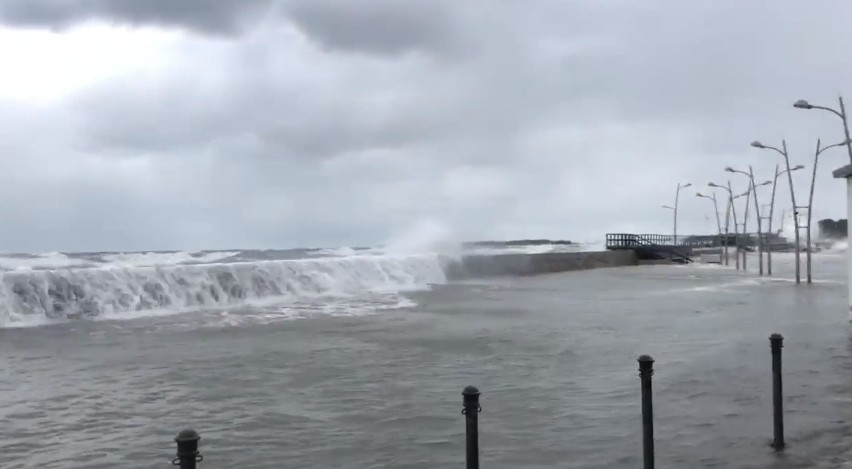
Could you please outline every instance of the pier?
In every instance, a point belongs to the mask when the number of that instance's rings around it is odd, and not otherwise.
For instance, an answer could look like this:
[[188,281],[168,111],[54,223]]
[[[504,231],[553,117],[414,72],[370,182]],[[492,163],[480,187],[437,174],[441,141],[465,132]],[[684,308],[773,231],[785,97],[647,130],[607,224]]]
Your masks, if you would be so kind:
[[670,235],[648,234],[608,233],[606,237],[606,249],[614,251],[620,251],[629,250],[634,252],[639,260],[648,260],[652,261],[663,260],[684,264],[693,262],[694,248],[717,247],[720,240],[718,236],[692,236],[676,238]]

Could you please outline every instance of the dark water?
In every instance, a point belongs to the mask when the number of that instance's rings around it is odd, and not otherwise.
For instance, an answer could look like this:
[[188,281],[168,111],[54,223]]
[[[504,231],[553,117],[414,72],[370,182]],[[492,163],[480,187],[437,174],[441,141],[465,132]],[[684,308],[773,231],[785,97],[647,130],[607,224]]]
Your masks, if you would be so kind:
[[[654,376],[658,467],[790,468],[795,467],[840,467],[852,445],[852,335],[847,318],[843,256],[820,256],[814,266],[819,283],[808,286],[708,267],[650,267],[611,269],[448,285],[410,296],[419,306],[358,317],[317,316],[293,321],[244,310],[250,321],[233,320],[241,314],[202,313],[124,321],[83,322],[35,328],[0,330],[0,468],[61,468],[166,467],[174,453],[173,435],[188,425],[202,434],[203,467],[400,468],[462,467],[464,460],[461,389],[471,383],[482,390],[481,439],[483,468],[635,468],[641,466],[641,429],[636,356],[649,352],[657,361]],[[767,446],[771,436],[771,385],[768,335],[784,333],[788,452],[778,457]],[[790,257],[780,257],[774,266],[780,277],[790,278]]]

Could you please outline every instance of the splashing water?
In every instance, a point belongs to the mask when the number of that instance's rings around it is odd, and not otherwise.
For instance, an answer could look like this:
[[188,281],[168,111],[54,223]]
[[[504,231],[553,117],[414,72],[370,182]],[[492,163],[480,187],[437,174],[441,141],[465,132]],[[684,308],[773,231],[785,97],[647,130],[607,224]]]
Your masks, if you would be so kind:
[[0,325],[9,326],[42,324],[47,322],[87,318],[124,318],[175,313],[240,305],[267,305],[323,298],[339,298],[354,297],[367,293],[393,295],[407,291],[427,289],[432,285],[446,282],[445,260],[434,254],[399,256],[352,256],[348,257],[184,265],[132,266],[118,264],[93,268],[14,271],[4,273],[0,282]]
[[461,253],[462,243],[457,238],[450,226],[436,219],[425,219],[418,222],[393,236],[383,249],[386,254],[395,255],[401,255],[431,253],[439,253],[450,256],[458,257]]

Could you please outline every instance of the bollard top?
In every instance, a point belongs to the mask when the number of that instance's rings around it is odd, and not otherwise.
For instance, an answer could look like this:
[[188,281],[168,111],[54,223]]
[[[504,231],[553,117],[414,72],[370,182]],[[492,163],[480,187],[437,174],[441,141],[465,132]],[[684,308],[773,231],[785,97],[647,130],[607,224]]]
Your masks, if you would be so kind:
[[650,355],[642,355],[638,358],[638,363],[639,361],[640,365],[646,363],[653,364],[654,360]]
[[783,347],[783,337],[782,335],[777,333],[773,333],[769,338],[771,345],[772,348],[779,348]]
[[191,429],[182,430],[175,438],[175,441],[178,443],[195,441],[199,441],[201,438],[195,430]]
[[462,392],[463,397],[472,397],[476,396],[477,398],[480,394],[480,391],[474,386],[466,386]]
[[654,360],[651,356],[647,355],[642,355],[638,358],[640,375],[643,376],[650,376],[653,372],[653,366]]

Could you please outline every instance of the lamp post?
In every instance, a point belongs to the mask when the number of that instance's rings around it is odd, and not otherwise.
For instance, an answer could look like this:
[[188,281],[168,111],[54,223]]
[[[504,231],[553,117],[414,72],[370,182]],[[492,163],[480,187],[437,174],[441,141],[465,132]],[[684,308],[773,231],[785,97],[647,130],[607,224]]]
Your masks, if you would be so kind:
[[[772,195],[770,204],[769,223],[768,229],[770,236],[774,235],[772,228],[774,216],[775,197],[777,185],[778,177],[789,171],[786,169],[781,171],[779,171],[778,165],[776,165],[775,174],[773,181]],[[767,252],[767,261],[768,275],[772,276],[772,248],[771,244]],[[790,171],[796,171],[804,168],[804,165],[797,165],[796,167],[790,168]],[[783,225],[783,212],[782,214],[782,227]]]
[[[806,256],[806,267],[807,283],[812,284],[812,268],[811,235],[812,211],[816,177],[819,157],[826,150],[849,144],[849,140],[824,147],[821,146],[821,140],[818,138],[815,152],[810,191],[807,209],[806,238],[807,247]],[[804,168],[800,164],[797,168]]]
[[[727,187],[710,182],[707,187],[719,188],[728,192],[728,203],[726,209],[725,238],[724,248],[725,250],[725,265],[729,265],[729,254],[728,250],[729,240],[729,231],[730,215],[733,214],[735,237],[736,241],[734,246],[738,248],[738,228],[735,208],[733,204],[733,194],[729,181]],[[736,268],[739,269],[739,258],[737,253],[736,262]]]
[[[842,96],[838,96],[839,111],[829,107],[813,105],[807,101],[802,99],[795,102],[793,106],[800,109],[817,109],[830,112],[839,117],[842,121],[845,138],[844,142],[850,159],[850,164],[837,169],[833,173],[834,178],[845,178],[847,182],[847,220],[852,219],[852,139],[850,136],[848,121]],[[848,286],[849,320],[852,321],[852,251],[848,250],[847,254],[848,274],[847,280]],[[847,226],[847,239],[849,236],[849,229]]]
[[689,183],[684,184],[678,183],[676,193],[675,201],[673,209],[674,215],[673,241],[673,245],[677,245],[677,218],[678,212],[679,194],[680,190],[689,187],[693,184]]
[[[790,166],[789,157],[786,145],[786,140],[782,140],[782,149],[766,145],[758,141],[753,141],[750,145],[756,148],[772,150],[780,154],[784,157],[789,182],[795,229],[795,270],[796,282],[798,285],[801,281],[800,242],[798,218],[798,208],[796,205],[794,187],[792,177],[792,170]],[[850,289],[852,292],[852,284],[850,284]],[[849,267],[852,268],[852,263]],[[852,314],[852,309],[849,313]]]
[[[733,196],[734,201],[735,200],[742,197],[746,197],[746,201],[743,219],[743,229],[742,233],[747,239],[748,235],[747,227],[749,204],[749,197],[752,189],[750,184],[746,192]],[[747,253],[745,249],[743,249],[742,262],[742,267],[744,271],[747,271]],[[739,256],[739,247],[737,255]]]
[[700,198],[705,198],[711,200],[713,203],[717,223],[717,227],[720,245],[721,248],[722,234],[721,223],[720,218],[717,201],[715,194],[716,193],[712,193],[712,196],[708,196],[701,193],[696,193],[696,196]]
[[749,178],[753,195],[755,209],[757,220],[757,230],[759,262],[759,275],[763,275],[763,244],[762,225],[759,204],[757,198],[757,193],[756,188],[760,186],[771,184],[771,181],[767,181],[759,185],[755,184],[752,167],[750,165],[748,172],[737,170],[726,166],[725,171],[733,173],[737,173],[745,175]]

